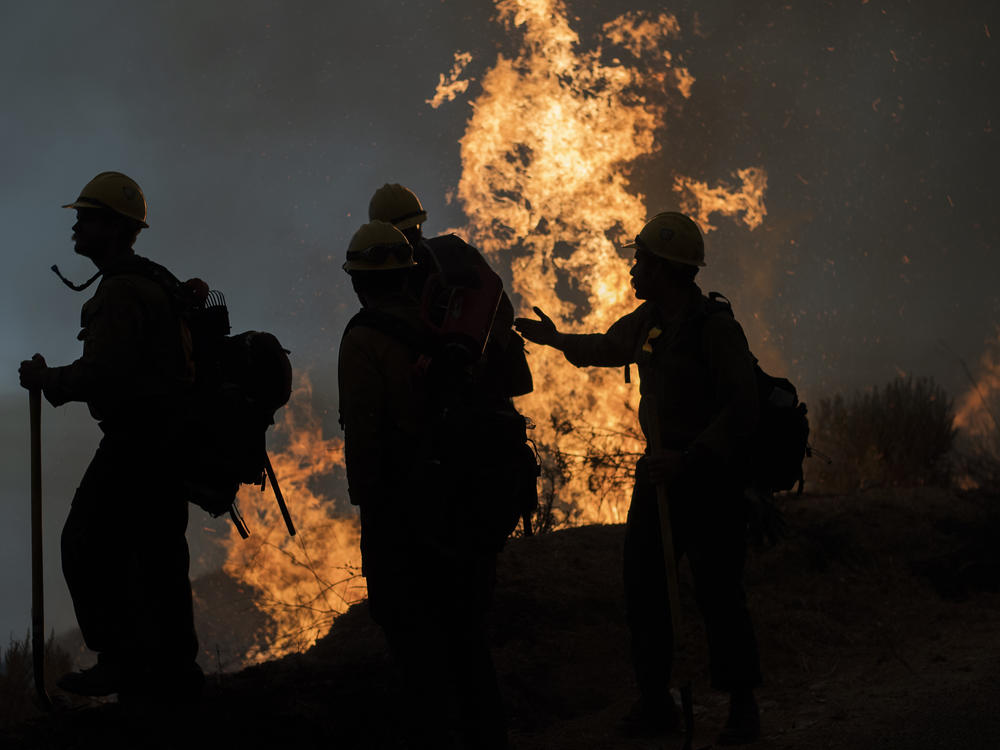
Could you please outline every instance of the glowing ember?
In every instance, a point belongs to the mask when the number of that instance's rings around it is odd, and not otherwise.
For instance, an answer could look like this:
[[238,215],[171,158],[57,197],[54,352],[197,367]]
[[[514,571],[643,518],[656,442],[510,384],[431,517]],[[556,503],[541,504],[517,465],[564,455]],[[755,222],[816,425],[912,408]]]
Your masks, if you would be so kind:
[[[694,78],[662,46],[682,31],[676,17],[665,13],[647,17],[631,11],[602,26],[608,43],[625,48],[635,63],[606,62],[601,45],[586,51],[568,22],[566,6],[557,0],[497,0],[498,19],[511,31],[523,35],[522,47],[511,60],[501,55],[484,76],[461,145],[463,171],[457,193],[469,219],[462,230],[501,265],[511,264],[514,289],[526,305],[538,305],[569,331],[599,331],[636,306],[629,283],[629,261],[615,249],[637,233],[647,216],[668,206],[645,207],[643,196],[627,190],[628,169],[638,158],[655,152],[667,112],[643,93],[673,88],[683,97],[690,96]],[[536,439],[566,464],[556,523],[622,522],[626,505],[627,465],[620,456],[642,451],[634,413],[638,387],[625,384],[619,371],[575,369],[553,350],[535,350],[531,359],[537,390],[518,405],[539,422]],[[763,198],[767,174],[759,167],[739,170],[740,188],[715,187],[678,175],[674,184],[682,210],[690,211],[708,232],[711,213],[742,217],[749,228],[758,227],[766,213]]]
[[268,645],[258,653],[247,654],[246,660],[252,663],[307,649],[328,631],[335,617],[366,595],[364,579],[360,577],[359,524],[356,518],[334,518],[335,502],[313,491],[314,480],[332,475],[344,466],[343,441],[338,438],[324,440],[319,420],[311,413],[312,389],[307,378],[296,389],[277,429],[288,444],[279,452],[272,453],[271,460],[299,534],[289,537],[269,485],[265,493],[254,487],[243,487],[239,496],[239,506],[251,531],[251,538],[242,541],[233,528],[226,542],[227,554],[224,570],[233,578],[256,589],[254,604],[272,620],[276,629],[264,639]]

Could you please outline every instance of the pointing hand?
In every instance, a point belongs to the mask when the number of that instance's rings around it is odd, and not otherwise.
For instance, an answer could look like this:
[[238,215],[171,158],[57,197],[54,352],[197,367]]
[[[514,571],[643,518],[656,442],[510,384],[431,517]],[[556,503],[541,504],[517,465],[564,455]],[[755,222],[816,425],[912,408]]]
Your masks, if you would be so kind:
[[554,347],[560,335],[553,322],[539,307],[533,307],[533,310],[540,320],[535,320],[528,318],[516,318],[514,322],[515,329],[526,339],[531,342]]

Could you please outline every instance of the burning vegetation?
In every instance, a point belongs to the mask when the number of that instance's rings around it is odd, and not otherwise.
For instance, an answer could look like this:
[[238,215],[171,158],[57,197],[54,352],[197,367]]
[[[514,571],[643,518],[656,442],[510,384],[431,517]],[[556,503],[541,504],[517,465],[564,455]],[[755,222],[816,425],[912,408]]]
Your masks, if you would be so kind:
[[979,364],[977,376],[967,371],[972,386],[958,399],[956,406],[955,426],[959,431],[959,445],[963,464],[960,482],[968,488],[980,487],[1000,489],[1000,385],[1000,329],[996,336],[988,342]]
[[328,631],[334,619],[355,602],[365,598],[366,588],[360,573],[359,524],[355,517],[337,516],[336,503],[316,490],[315,479],[342,471],[344,459],[342,438],[323,438],[321,422],[312,411],[312,386],[306,377],[295,390],[276,432],[285,446],[272,456],[273,467],[284,492],[290,499],[298,534],[289,537],[271,490],[244,486],[239,497],[239,506],[252,533],[249,539],[243,541],[232,527],[225,543],[227,556],[223,569],[233,578],[257,591],[254,604],[271,621],[273,631],[264,635],[259,648],[246,655],[245,662],[255,663],[309,648]]
[[[630,259],[618,250],[660,206],[651,206],[629,178],[634,167],[658,152],[669,138],[671,116],[698,91],[696,79],[671,48],[687,33],[675,15],[628,12],[606,22],[592,45],[579,38],[562,0],[496,0],[496,19],[514,42],[514,52],[501,55],[474,79],[475,54],[459,51],[427,104],[436,109],[476,89],[460,150],[462,175],[454,195],[468,220],[455,231],[486,252],[499,272],[509,275],[509,289],[523,314],[538,305],[566,332],[601,331],[636,306],[629,282]],[[245,488],[239,502],[254,535],[244,543],[232,533],[227,546],[226,573],[259,592],[255,604],[274,624],[263,646],[246,656],[250,663],[308,648],[327,632],[335,617],[366,594],[358,550],[359,526],[356,517],[338,515],[338,502],[318,490],[316,478],[343,470],[343,444],[339,438],[324,438],[318,418],[310,413],[311,391],[307,380],[299,386],[277,432],[285,445],[272,459],[301,533],[288,538],[270,493]],[[1000,389],[1000,339],[988,351],[974,386],[953,404],[938,386],[923,380],[898,381],[864,394],[822,400],[814,411],[813,437],[836,462],[831,466],[807,465],[807,480],[837,490],[915,480],[918,485],[946,481],[945,459],[956,428],[975,439],[987,466],[995,467],[1000,445],[995,415]],[[634,460],[644,448],[636,419],[637,385],[626,383],[621,372],[571,367],[558,351],[531,350],[535,392],[519,400],[518,408],[537,423],[532,435],[542,457],[541,506],[535,527],[546,530],[590,523],[624,522]],[[768,175],[763,165],[735,165],[730,184],[712,184],[694,175],[664,174],[678,205],[710,233],[721,216],[753,231],[765,222]],[[932,432],[934,444],[914,453],[882,433],[905,428],[917,440]],[[755,341],[751,330],[751,348],[763,349],[768,338]],[[756,326],[769,329],[755,312]]]

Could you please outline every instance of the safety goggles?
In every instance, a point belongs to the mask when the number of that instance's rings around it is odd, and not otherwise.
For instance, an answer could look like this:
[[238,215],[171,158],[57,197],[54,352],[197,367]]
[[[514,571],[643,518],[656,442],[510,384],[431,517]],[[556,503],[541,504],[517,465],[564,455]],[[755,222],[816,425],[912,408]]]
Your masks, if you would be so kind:
[[412,248],[407,244],[398,243],[394,244],[378,244],[360,250],[348,251],[345,257],[348,263],[358,262],[367,265],[378,267],[386,264],[390,257],[401,263],[408,265],[412,264]]

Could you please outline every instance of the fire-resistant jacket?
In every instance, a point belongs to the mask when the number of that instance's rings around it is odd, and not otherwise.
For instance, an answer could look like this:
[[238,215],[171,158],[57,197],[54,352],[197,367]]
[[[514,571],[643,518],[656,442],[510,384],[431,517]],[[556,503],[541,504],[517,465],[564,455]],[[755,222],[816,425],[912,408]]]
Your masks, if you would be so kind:
[[133,255],[106,270],[94,296],[84,304],[81,313],[81,330],[77,337],[83,344],[83,355],[70,365],[46,369],[42,385],[46,399],[56,407],[70,401],[86,401],[93,416],[99,420],[142,419],[150,409],[161,412],[170,409],[169,401],[183,393],[193,380],[190,352],[190,336],[173,306],[167,292],[159,283],[130,271],[130,266],[144,260]]
[[[395,337],[369,326],[358,325],[349,328],[341,341],[338,366],[340,417],[345,436],[345,459],[351,504],[371,508],[391,501],[404,482],[426,431],[426,396],[422,391],[420,378],[415,377],[416,358],[414,349]],[[376,308],[379,313],[390,315],[415,331],[421,331],[419,309],[411,299],[402,296]]]
[[676,320],[665,322],[656,304],[647,301],[616,322],[604,334],[571,334],[566,336],[563,347],[566,358],[576,366],[625,366],[637,363],[640,379],[639,421],[648,443],[650,436],[651,402],[655,401],[658,409],[664,448],[687,451],[714,468],[736,468],[757,422],[759,407],[753,359],[742,328],[732,315],[715,307],[699,293]]

